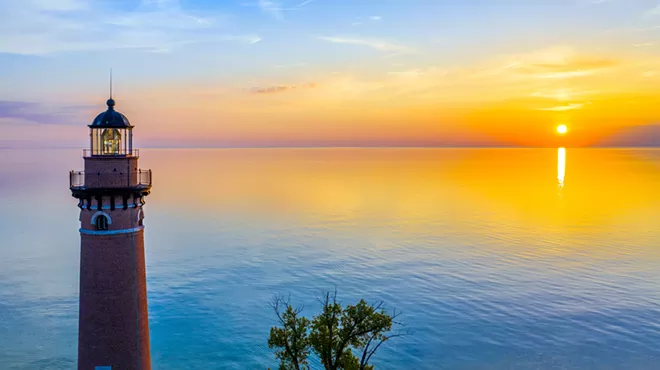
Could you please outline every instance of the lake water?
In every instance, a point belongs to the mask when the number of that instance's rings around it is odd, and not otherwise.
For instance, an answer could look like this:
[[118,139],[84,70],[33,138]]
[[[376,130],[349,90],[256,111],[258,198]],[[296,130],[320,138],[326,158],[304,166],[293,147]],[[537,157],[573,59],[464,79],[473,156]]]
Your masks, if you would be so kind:
[[[268,303],[275,294],[290,294],[293,302],[303,302],[308,316],[319,312],[316,296],[336,286],[342,303],[384,300],[388,307],[403,310],[402,319],[413,334],[388,343],[375,357],[376,369],[657,369],[660,358],[660,150],[550,149],[142,149],[141,167],[154,170],[154,187],[145,209],[148,286],[153,369],[263,369],[277,365],[266,341],[275,318]],[[0,161],[0,369],[74,369],[77,352],[77,314],[79,259],[78,208],[68,189],[68,170],[82,168],[81,150],[1,150]]]

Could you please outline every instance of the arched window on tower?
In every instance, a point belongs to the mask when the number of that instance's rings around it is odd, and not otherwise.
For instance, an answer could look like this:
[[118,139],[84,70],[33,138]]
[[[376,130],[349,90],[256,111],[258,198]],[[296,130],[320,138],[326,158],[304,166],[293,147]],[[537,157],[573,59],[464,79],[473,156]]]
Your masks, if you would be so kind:
[[138,226],[143,226],[144,213],[143,212],[142,208],[140,208],[137,213],[137,217],[136,217],[138,224]]
[[121,154],[121,134],[119,130],[114,128],[106,128],[103,132],[101,136],[102,142],[103,143],[102,150],[102,154]]
[[108,230],[108,218],[104,215],[98,215],[95,220],[95,226],[97,230]]

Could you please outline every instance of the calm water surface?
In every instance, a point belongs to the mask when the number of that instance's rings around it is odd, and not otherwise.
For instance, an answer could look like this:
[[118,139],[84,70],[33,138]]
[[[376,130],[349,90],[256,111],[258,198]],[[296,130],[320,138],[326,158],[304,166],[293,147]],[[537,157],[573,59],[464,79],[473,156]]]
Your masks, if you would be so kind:
[[[269,303],[274,294],[290,294],[294,302],[304,302],[308,315],[318,313],[317,294],[337,287],[341,301],[352,304],[360,298],[385,301],[388,307],[400,309],[412,335],[392,342],[376,355],[377,369],[658,369],[660,353],[660,150],[542,149],[277,149],[159,150],[142,150],[141,167],[154,170],[154,188],[145,208],[148,280],[153,369],[263,369],[276,364],[266,342],[274,319]],[[68,190],[68,170],[83,168],[80,150],[1,150],[0,161],[0,369],[74,369],[76,356],[79,244],[77,203]]]

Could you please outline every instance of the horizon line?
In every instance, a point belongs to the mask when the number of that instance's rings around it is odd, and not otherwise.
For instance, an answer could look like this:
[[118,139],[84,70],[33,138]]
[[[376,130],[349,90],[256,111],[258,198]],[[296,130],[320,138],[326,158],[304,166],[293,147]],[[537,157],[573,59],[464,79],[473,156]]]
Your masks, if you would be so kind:
[[[637,148],[644,149],[660,149],[660,144],[656,145],[637,145],[629,146],[607,145],[579,146],[531,146],[509,145],[363,145],[359,146],[343,145],[300,145],[284,146],[280,145],[246,146],[143,146],[133,149],[418,149],[512,149],[548,149],[555,148],[578,149],[633,149]],[[0,150],[5,149],[31,150],[38,149],[85,149],[84,147],[74,146],[28,146],[18,147],[9,145],[9,146],[0,145]]]

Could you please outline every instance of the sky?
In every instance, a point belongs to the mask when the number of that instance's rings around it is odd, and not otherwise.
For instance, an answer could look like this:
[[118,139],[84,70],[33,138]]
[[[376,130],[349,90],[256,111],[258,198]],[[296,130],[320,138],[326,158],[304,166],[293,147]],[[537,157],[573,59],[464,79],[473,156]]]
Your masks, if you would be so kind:
[[[113,69],[113,93],[117,110],[128,116],[135,128],[135,143],[144,147],[359,146],[545,146],[660,145],[660,0],[41,0],[0,0],[0,147],[84,147],[88,141],[87,125],[104,109],[109,93],[109,70]],[[566,136],[557,135],[556,126],[563,124],[569,128]]]

